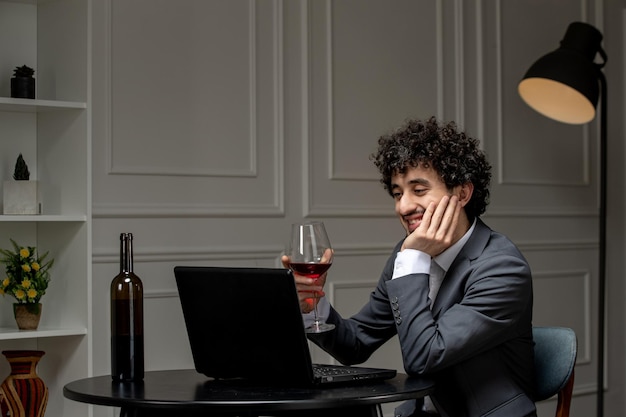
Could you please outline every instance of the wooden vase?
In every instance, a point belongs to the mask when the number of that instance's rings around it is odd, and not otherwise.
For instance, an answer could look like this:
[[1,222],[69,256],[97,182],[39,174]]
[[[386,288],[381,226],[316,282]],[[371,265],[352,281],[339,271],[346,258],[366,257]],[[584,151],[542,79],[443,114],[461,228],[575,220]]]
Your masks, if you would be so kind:
[[19,329],[22,330],[36,330],[38,327],[41,315],[42,307],[42,303],[14,303],[14,316]]
[[32,350],[5,350],[2,353],[10,364],[11,372],[2,383],[0,386],[0,408],[2,416],[21,417],[43,417],[46,408],[48,399],[48,389],[44,382],[36,373],[36,367],[40,359],[45,353],[44,351]]

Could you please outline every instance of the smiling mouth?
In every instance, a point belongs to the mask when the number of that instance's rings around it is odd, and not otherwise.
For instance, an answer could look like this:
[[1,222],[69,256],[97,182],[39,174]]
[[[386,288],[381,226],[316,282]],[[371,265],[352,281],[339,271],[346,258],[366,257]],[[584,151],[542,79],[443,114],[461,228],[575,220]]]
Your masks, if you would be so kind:
[[419,225],[422,219],[422,215],[417,216],[419,217],[406,218],[404,219],[407,225],[407,226],[411,232],[416,229]]

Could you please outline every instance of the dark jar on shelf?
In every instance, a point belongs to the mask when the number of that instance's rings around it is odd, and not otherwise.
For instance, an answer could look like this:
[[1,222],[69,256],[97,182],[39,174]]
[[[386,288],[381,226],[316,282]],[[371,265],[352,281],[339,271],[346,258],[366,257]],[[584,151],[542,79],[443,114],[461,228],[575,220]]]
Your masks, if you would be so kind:
[[12,77],[11,80],[11,98],[20,98],[35,99],[35,79],[31,77]]

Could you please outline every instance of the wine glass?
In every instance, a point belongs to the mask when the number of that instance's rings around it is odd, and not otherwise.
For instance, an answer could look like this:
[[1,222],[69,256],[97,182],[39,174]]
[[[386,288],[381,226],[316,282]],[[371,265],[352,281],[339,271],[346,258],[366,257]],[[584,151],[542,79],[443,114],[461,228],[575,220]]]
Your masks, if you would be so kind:
[[[317,279],[325,273],[332,266],[333,252],[323,222],[309,222],[305,223],[292,225],[290,245],[288,251],[290,269],[299,275]],[[312,325],[306,328],[306,333],[320,333],[334,329],[334,325],[325,322],[319,318],[318,311],[318,304],[319,292],[313,290],[314,304],[314,321]]]

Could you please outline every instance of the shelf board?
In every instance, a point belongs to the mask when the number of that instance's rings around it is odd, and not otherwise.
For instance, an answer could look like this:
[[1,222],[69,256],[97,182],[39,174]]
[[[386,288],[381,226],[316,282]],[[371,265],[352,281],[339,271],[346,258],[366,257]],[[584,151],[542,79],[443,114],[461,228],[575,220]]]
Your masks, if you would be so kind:
[[75,215],[0,215],[0,222],[84,222],[87,220],[87,216],[83,214],[77,214]]
[[37,2],[40,0],[2,0],[0,1],[12,3],[31,4],[35,5],[39,3]]
[[86,103],[82,102],[59,101],[55,100],[25,99],[17,98],[0,97],[0,111],[31,113],[35,113],[49,111],[80,109],[86,109]]
[[87,329],[83,327],[73,328],[62,328],[58,329],[54,328],[46,329],[41,327],[36,330],[19,330],[15,328],[4,328],[0,327],[0,340],[8,340],[27,339],[36,338],[59,337],[69,336],[86,335],[87,333]]

